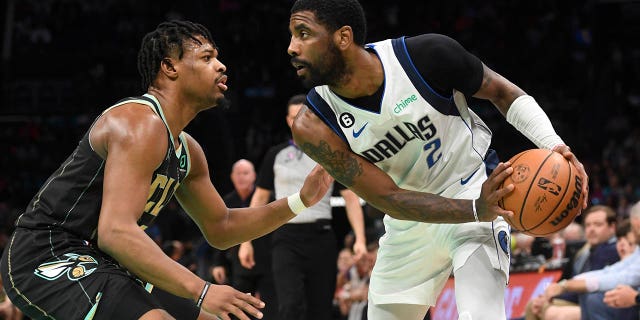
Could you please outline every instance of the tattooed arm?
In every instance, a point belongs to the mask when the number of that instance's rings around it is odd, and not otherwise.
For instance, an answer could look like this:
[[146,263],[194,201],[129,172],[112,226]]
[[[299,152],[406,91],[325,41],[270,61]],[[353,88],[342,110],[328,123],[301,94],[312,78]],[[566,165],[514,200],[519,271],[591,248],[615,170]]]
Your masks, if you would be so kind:
[[[307,107],[303,107],[299,113],[292,128],[294,138],[298,146],[313,159],[320,164],[338,181],[349,188],[369,203],[392,217],[397,219],[436,223],[458,223],[474,221],[473,209],[471,200],[459,200],[442,197],[434,194],[411,191],[399,188],[387,174],[367,160],[352,152],[346,144]],[[508,164],[500,164],[482,187],[482,194],[476,202],[478,215],[481,221],[492,221],[498,215],[512,214],[500,208],[497,204],[498,199],[513,189],[512,185],[499,190],[499,185],[512,171]]]

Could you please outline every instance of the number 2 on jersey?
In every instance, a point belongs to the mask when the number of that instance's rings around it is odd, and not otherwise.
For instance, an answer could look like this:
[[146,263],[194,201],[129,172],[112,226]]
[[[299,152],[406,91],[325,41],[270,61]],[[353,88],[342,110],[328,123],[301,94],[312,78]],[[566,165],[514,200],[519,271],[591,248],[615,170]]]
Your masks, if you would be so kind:
[[431,168],[434,166],[436,162],[440,159],[442,155],[438,150],[439,150],[441,146],[441,142],[440,138],[437,138],[433,140],[428,142],[424,145],[423,150],[428,153],[426,160],[428,167]]

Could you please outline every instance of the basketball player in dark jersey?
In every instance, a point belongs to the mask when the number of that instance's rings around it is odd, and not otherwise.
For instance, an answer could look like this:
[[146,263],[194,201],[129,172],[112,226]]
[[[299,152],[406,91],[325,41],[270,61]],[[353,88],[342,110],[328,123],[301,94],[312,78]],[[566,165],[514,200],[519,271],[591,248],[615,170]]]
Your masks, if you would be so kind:
[[[16,222],[16,228],[2,257],[1,273],[5,290],[13,303],[32,319],[167,319],[196,317],[199,312],[202,319],[230,319],[230,315],[249,320],[248,314],[261,319],[263,303],[258,299],[227,286],[211,285],[168,257],[143,231],[174,194],[184,209],[198,225],[207,241],[215,247],[226,248],[270,232],[322,198],[333,180],[319,167],[310,174],[300,192],[258,208],[228,209],[210,180],[206,158],[200,145],[191,137],[182,131],[199,112],[217,105],[227,89],[225,67],[218,58],[218,50],[208,30],[199,24],[182,21],[161,23],[158,28],[145,36],[137,58],[146,95],[122,100],[101,114],[81,140],[75,151],[45,183]],[[154,285],[171,294],[166,296],[185,299],[196,314],[185,316],[191,310],[178,310],[178,315],[170,315],[166,306],[150,293]]]

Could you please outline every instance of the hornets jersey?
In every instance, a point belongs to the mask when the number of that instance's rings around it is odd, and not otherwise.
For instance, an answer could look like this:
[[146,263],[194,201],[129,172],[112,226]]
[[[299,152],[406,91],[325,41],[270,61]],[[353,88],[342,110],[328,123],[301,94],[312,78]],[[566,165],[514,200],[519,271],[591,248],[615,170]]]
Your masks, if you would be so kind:
[[[61,229],[87,240],[94,242],[97,238],[97,228],[102,198],[104,169],[105,161],[90,146],[89,129],[79,143],[76,149],[48,179],[29,204],[24,214],[20,216],[16,223],[17,227],[36,229]],[[188,174],[190,162],[186,139],[183,132],[179,135],[180,145],[177,150],[174,146],[172,134],[167,126],[168,146],[165,158],[155,171],[150,182],[150,190],[144,211],[137,223],[144,229],[156,217],[158,213],[171,198],[181,182]],[[145,94],[144,96],[124,99],[102,113],[127,103],[135,103],[148,106],[163,119],[163,123],[167,123],[159,103],[153,95]],[[127,183],[126,177],[121,177],[123,183]]]
[[309,104],[330,128],[348,144],[352,151],[362,156],[389,174],[398,186],[406,189],[448,196],[455,194],[482,165],[491,140],[491,132],[481,119],[467,107],[463,93],[454,92],[449,96],[442,96],[432,89],[418,72],[407,52],[404,38],[397,38],[366,45],[380,57],[384,72],[383,96],[378,110],[372,111],[360,106],[350,104],[330,90],[328,86],[320,86],[311,90],[307,97]]

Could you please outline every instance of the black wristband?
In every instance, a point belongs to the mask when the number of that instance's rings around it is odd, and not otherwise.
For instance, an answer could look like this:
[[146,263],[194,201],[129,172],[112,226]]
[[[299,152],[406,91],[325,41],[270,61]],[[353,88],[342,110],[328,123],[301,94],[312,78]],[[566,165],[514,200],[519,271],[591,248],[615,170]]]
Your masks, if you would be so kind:
[[635,303],[636,305],[640,305],[640,293],[637,293],[635,299]]
[[202,291],[198,300],[196,304],[196,307],[200,308],[204,299],[205,296],[208,291],[211,284],[210,282],[206,281]]

